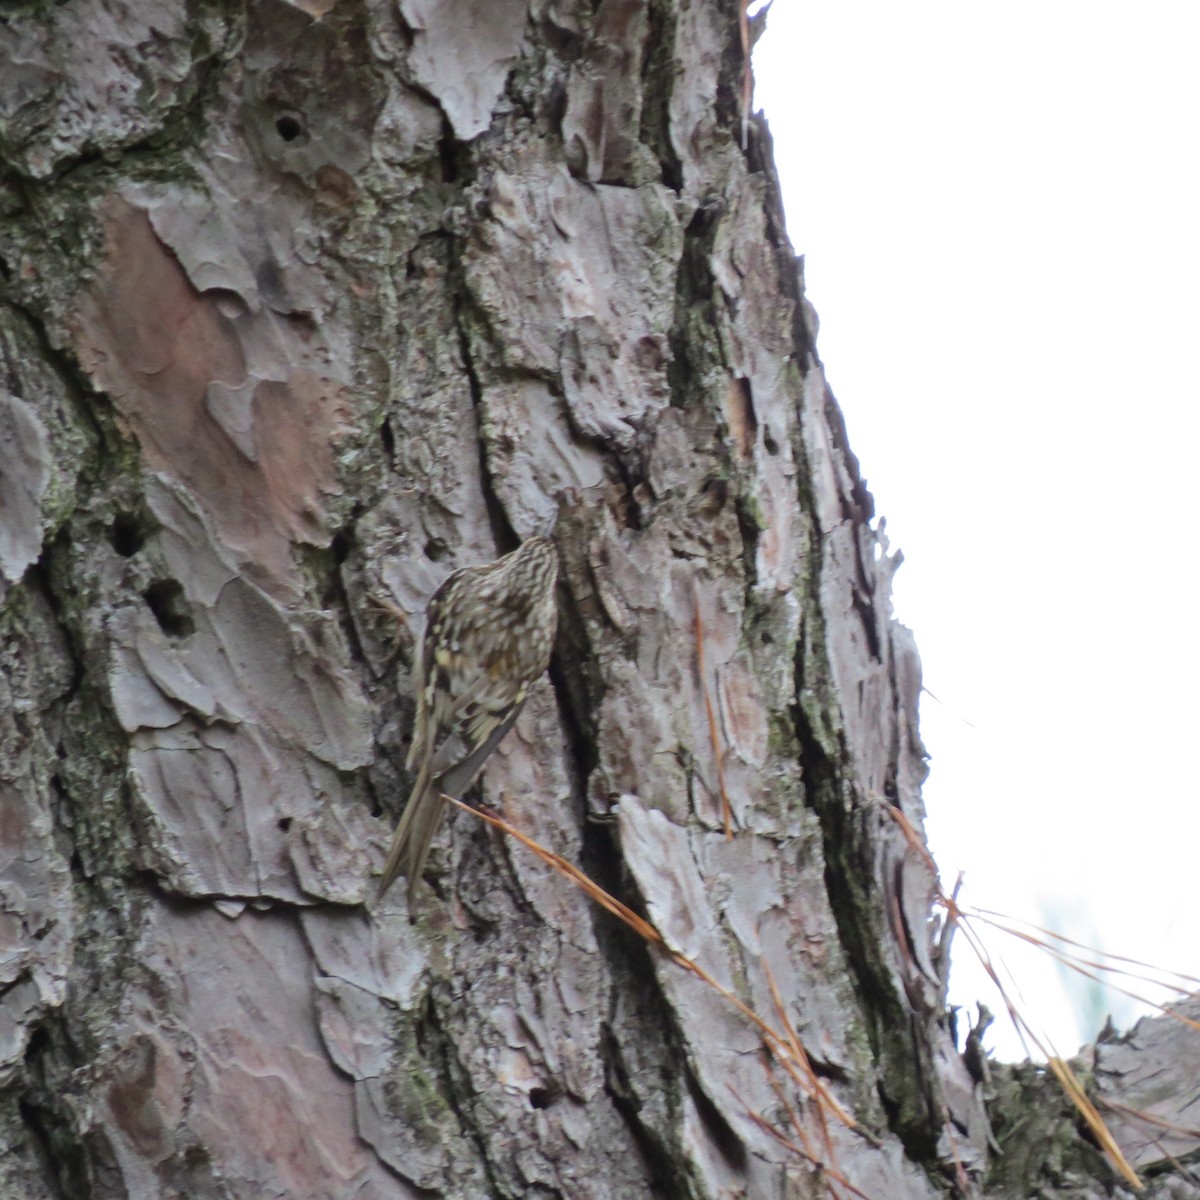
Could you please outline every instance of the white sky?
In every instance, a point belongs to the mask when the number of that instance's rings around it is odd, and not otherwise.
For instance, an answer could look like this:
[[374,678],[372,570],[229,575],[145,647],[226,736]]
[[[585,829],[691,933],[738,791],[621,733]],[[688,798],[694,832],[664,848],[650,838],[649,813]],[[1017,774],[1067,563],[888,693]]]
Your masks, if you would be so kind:
[[[1005,4],[776,0],[756,53],[757,103],[771,120],[793,246],[806,257],[807,290],[821,317],[820,353],[889,535],[907,558],[896,579],[896,614],[916,631],[926,674],[921,728],[933,761],[925,791],[931,840],[947,887],[965,869],[963,901],[1025,917],[1088,943],[1200,976],[1200,828],[1195,503],[1200,426],[1196,355],[1200,310],[1200,3],[1015,0]],[[1068,1005],[1056,972],[1039,957],[1029,963],[998,936],[990,939],[1020,977],[1024,998],[1063,1054],[1093,1037],[1108,1010],[1124,1025],[1134,1010],[1116,993],[1099,1001],[1082,980]],[[1002,1008],[958,939],[951,1000]],[[990,1041],[1002,1058],[1022,1054],[1001,1018]]]

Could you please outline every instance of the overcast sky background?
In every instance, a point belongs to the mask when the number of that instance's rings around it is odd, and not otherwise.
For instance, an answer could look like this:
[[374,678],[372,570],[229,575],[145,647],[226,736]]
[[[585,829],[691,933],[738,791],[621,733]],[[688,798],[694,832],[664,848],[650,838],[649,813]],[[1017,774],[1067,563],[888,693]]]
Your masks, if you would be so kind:
[[[771,122],[792,243],[806,259],[807,292],[822,319],[818,348],[893,545],[905,551],[895,588],[896,615],[915,630],[925,668],[922,733],[933,759],[925,793],[929,834],[947,888],[965,870],[963,901],[1021,916],[1088,943],[1200,976],[1200,827],[1196,508],[1200,318],[1200,4],[1012,0],[1003,5],[776,0],[756,53],[757,99]],[[1117,994],[1099,999],[1083,980],[1069,987],[1041,955],[1029,960],[998,934],[988,940],[1018,974],[1026,1004],[1065,1055],[1095,1035],[1109,1010],[1124,1025],[1135,1009]],[[960,937],[956,946],[951,1002],[1001,1008]],[[1020,1045],[1006,1027],[990,1039],[1000,1057],[1022,1057]]]

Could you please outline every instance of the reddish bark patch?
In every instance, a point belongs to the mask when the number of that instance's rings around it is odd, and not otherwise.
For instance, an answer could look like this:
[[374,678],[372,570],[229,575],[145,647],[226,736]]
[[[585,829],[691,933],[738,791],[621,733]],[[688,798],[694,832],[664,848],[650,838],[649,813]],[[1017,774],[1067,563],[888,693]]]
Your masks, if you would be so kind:
[[98,386],[105,390],[139,442],[147,466],[177,480],[198,500],[222,538],[271,591],[290,591],[290,542],[326,543],[323,497],[335,488],[331,443],[338,437],[343,400],[340,385],[303,365],[314,353],[289,324],[268,311],[255,297],[236,297],[224,290],[198,292],[169,248],[157,236],[146,213],[117,197],[108,203],[105,221],[107,258],[99,277],[80,303],[74,335],[80,359]]
[[108,1104],[113,1120],[143,1157],[157,1162],[168,1156],[174,1148],[172,1137],[155,1099],[157,1053],[154,1041],[143,1033],[134,1038],[110,1069],[112,1080],[108,1088]]
[[744,462],[752,458],[757,435],[758,424],[749,379],[731,375],[726,394],[726,412],[730,433],[730,440],[736,448],[740,459]]

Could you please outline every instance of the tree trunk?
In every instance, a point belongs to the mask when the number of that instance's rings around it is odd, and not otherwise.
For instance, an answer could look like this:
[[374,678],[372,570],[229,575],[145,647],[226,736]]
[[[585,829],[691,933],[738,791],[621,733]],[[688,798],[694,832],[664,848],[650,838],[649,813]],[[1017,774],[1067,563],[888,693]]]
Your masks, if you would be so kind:
[[[1021,1132],[1021,1171],[1003,1172],[989,1146],[982,1070],[954,1049],[928,866],[892,814],[921,829],[918,659],[909,633],[890,619],[890,558],[814,350],[815,322],[787,241],[765,126],[744,120],[745,41],[736,4],[707,0],[295,0],[74,0],[0,15],[0,589],[0,1197],[194,1197],[933,1197],[991,1173],[995,1196],[1124,1194],[1037,1073],[995,1073],[997,1133]],[[639,938],[519,845],[462,812],[448,820],[411,910],[400,887],[377,902],[373,880],[407,791],[412,667],[426,598],[451,569],[506,552],[556,511],[562,568],[556,657],[481,779],[481,799],[645,915],[668,949]],[[669,952],[687,955],[777,1031],[790,1021],[830,1099],[816,1104],[762,1047],[762,1031]],[[1166,1170],[1148,1195],[1200,1196],[1185,1171]],[[1030,1137],[1025,1111],[1056,1121],[1056,1140]]]

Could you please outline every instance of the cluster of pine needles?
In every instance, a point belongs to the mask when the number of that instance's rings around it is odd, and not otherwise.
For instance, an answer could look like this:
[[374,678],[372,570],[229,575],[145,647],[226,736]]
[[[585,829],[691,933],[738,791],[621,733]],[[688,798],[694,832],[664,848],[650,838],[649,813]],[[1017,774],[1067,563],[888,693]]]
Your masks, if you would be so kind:
[[[765,1072],[787,1121],[777,1123],[751,1108],[730,1088],[749,1120],[813,1168],[835,1200],[851,1195],[861,1200],[876,1200],[852,1184],[839,1167],[830,1127],[837,1122],[872,1142],[876,1140],[842,1108],[815,1072],[766,960],[761,963],[775,1010],[771,1021],[761,1016],[697,962],[669,946],[652,924],[606,891],[568,860],[549,850],[495,814],[453,800],[455,804],[519,842],[628,927],[658,953],[715,990],[755,1028],[762,1038]],[[924,860],[934,882],[934,902],[945,912],[944,942],[953,928],[961,935],[996,988],[1027,1055],[1032,1059],[1036,1048],[1116,1170],[1134,1190],[1144,1186],[1068,1061],[1056,1052],[1048,1037],[1038,1031],[1001,977],[1000,959],[990,952],[984,937],[995,932],[1033,947],[1081,976],[1142,1002],[1199,1032],[1200,1025],[1171,1007],[1149,999],[1125,985],[1129,980],[1181,995],[1200,990],[1200,979],[1092,948],[1053,931],[988,909],[959,905],[958,884],[950,895],[942,888],[937,868],[923,840],[898,808],[883,802],[880,807],[894,818],[912,851]],[[726,787],[718,724],[709,689],[704,653],[705,634],[696,593],[694,628],[697,672],[703,693],[726,840],[733,837],[732,807]],[[1151,1128],[1200,1137],[1200,1130],[1178,1128],[1150,1113],[1100,1101],[1126,1119],[1138,1120]],[[957,1188],[964,1197],[974,1193],[957,1151],[950,1114],[945,1113],[945,1128],[954,1159]],[[807,1128],[780,1075],[792,1083],[813,1117],[814,1132]]]
[[[763,1040],[764,1066],[787,1123],[779,1124],[751,1108],[733,1091],[749,1119],[792,1153],[811,1164],[826,1183],[834,1200],[850,1195],[863,1200],[876,1200],[852,1184],[840,1169],[830,1130],[833,1121],[874,1141],[841,1106],[815,1072],[766,960],[761,964],[772,995],[774,1018],[764,1018],[715,978],[703,965],[671,947],[650,922],[605,890],[570,861],[548,849],[494,813],[451,800],[457,807],[484,821],[521,844],[627,926],[658,953],[717,992],[755,1028]],[[1200,1032],[1200,1024],[1170,1007],[1146,998],[1112,979],[1136,980],[1182,992],[1200,989],[1200,979],[1087,947],[1054,931],[1025,923],[991,910],[963,906],[936,883],[935,900],[971,948],[1001,996],[1009,1016],[1031,1058],[1036,1047],[1115,1168],[1135,1190],[1143,1186],[1069,1063],[1055,1052],[1049,1038],[1039,1032],[1003,982],[995,960],[984,941],[984,930],[998,932],[1034,947],[1090,980],[1101,982]],[[930,854],[902,812],[888,805],[912,849],[926,859],[936,881],[937,877]],[[1200,1138],[1200,1131],[1172,1126],[1152,1114],[1119,1105],[1120,1115]],[[781,1072],[807,1101],[814,1117],[815,1133],[807,1129],[780,1076]],[[971,1194],[964,1166],[956,1163],[960,1192]]]
[[[1127,1160],[1097,1108],[1067,1060],[1058,1053],[1047,1035],[1039,1031],[1015,998],[1015,987],[1007,986],[1001,976],[998,957],[988,950],[984,931],[995,931],[1039,951],[1056,963],[1101,986],[1138,1001],[1200,1033],[1200,1023],[1118,981],[1132,981],[1182,997],[1200,989],[1199,978],[1091,947],[1047,928],[985,908],[959,905],[957,898],[958,885],[950,895],[943,890],[932,855],[903,813],[889,805],[884,808],[898,823],[911,849],[924,859],[935,883],[935,901],[969,946],[1001,998],[1009,1018],[1029,1058],[1035,1058],[1033,1047],[1043,1059],[1119,1174],[1137,1191],[1143,1187],[1140,1179]],[[1150,1113],[1124,1106],[1108,1105],[1125,1117],[1141,1121],[1145,1125],[1200,1138],[1200,1129],[1187,1129],[1167,1123]]]

